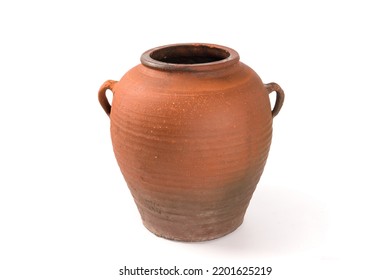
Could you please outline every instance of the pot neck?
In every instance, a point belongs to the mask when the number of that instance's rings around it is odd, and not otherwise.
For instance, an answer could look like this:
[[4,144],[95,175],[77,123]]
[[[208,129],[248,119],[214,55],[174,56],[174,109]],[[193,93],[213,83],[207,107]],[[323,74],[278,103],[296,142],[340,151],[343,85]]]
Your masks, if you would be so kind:
[[213,71],[226,68],[239,62],[239,54],[234,50],[230,48],[218,45],[210,44],[200,44],[191,43],[187,44],[178,44],[163,46],[151,49],[143,53],[141,57],[141,63],[146,67],[164,71],[179,71],[194,72]]

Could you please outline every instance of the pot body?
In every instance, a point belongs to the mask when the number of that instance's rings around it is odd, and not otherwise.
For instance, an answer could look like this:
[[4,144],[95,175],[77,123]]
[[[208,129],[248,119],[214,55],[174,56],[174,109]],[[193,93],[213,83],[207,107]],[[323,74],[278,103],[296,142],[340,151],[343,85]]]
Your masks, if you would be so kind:
[[[111,120],[111,135],[114,152],[119,166],[139,210],[144,225],[152,232],[159,236],[170,239],[185,241],[198,241],[214,239],[232,232],[242,223],[248,205],[265,166],[271,142],[273,113],[279,110],[283,101],[281,89],[273,84],[267,87],[253,70],[239,61],[238,54],[229,48],[212,45],[200,45],[205,47],[227,50],[229,60],[225,57],[215,61],[167,61],[153,55],[157,51],[171,46],[154,49],[147,52],[141,58],[142,63],[126,73],[119,82],[109,81],[99,90],[99,97]],[[270,109],[269,92],[277,90],[278,108]],[[112,107],[110,109],[104,93],[107,88],[113,91]],[[184,46],[200,46],[197,44],[189,44]],[[204,57],[214,57],[205,53]]]

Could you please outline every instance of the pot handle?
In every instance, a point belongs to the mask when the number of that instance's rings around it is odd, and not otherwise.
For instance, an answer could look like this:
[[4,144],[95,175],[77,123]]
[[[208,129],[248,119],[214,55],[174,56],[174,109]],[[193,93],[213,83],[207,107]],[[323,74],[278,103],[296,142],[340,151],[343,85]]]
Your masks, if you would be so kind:
[[107,81],[103,83],[98,92],[98,98],[99,102],[103,109],[110,118],[111,106],[107,99],[106,94],[106,90],[109,89],[114,93],[113,89],[117,81],[111,80],[107,80]]
[[278,114],[282,107],[283,106],[284,98],[285,97],[283,89],[276,83],[272,83],[274,82],[266,84],[265,83],[265,87],[269,94],[274,91],[276,92],[276,99],[274,107],[272,110],[272,117],[274,117]]

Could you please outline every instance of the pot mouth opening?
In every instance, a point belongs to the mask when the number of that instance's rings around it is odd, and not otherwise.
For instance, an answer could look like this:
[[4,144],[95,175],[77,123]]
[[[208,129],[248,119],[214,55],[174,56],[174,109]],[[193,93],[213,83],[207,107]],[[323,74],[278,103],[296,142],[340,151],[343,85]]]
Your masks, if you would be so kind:
[[210,44],[176,44],[174,45],[170,45],[158,47],[145,52],[141,57],[141,63],[146,66],[157,69],[174,71],[175,70],[187,71],[206,70],[213,70],[217,68],[222,68],[239,61],[239,56],[237,52],[232,49],[222,46]]

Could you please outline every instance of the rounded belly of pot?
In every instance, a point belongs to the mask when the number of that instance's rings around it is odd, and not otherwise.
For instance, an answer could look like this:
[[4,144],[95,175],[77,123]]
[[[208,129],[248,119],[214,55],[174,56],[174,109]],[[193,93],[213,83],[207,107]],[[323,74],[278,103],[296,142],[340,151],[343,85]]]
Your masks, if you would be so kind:
[[226,234],[241,224],[246,209],[263,170],[269,151],[272,133],[272,120],[268,97],[262,87],[262,83],[256,75],[252,75],[245,82],[232,85],[217,91],[193,87],[192,91],[170,90],[163,87],[152,87],[135,82],[133,88],[119,87],[115,94],[111,115],[111,133],[114,151],[121,170],[136,202],[146,227],[158,235],[179,240],[207,240]]

